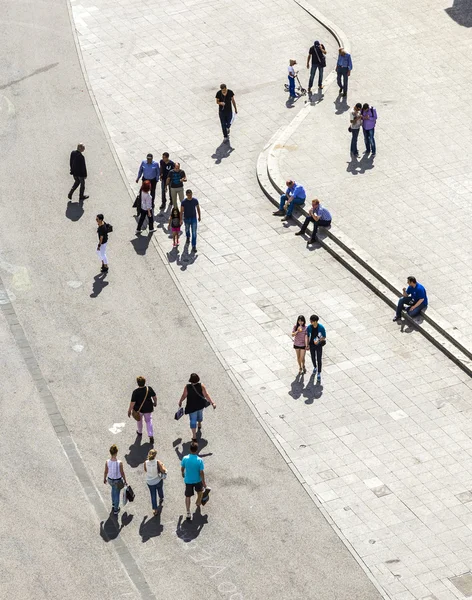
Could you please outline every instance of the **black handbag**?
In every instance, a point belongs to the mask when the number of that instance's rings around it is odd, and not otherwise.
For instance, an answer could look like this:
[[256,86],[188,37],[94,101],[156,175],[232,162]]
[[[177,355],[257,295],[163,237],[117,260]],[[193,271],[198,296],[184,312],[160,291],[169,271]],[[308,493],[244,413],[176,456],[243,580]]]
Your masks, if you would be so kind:
[[141,210],[141,191],[139,191],[133,204],[133,208],[135,208],[139,210]]
[[128,501],[129,502],[133,502],[135,498],[135,494],[131,486],[129,484],[126,488],[126,497]]

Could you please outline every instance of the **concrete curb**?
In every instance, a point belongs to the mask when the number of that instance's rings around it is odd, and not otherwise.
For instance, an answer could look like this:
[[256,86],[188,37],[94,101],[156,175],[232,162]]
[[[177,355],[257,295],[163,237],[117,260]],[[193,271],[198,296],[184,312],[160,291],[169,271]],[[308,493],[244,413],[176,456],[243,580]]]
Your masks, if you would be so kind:
[[[372,291],[391,307],[395,309],[396,303],[391,296],[398,298],[403,294],[394,282],[398,279],[388,272],[370,256],[334,225],[318,237],[323,248],[346,267]],[[280,153],[289,139],[316,106],[316,104],[307,103],[287,126],[277,131],[265,147],[258,158],[256,171],[259,184],[267,198],[278,207],[279,197],[285,190],[285,180],[280,171],[279,165]],[[406,322],[417,330],[468,375],[472,378],[472,350],[455,327],[429,306],[420,323],[406,316]],[[339,45],[349,50],[349,43],[344,33],[328,20],[327,20],[304,0],[293,0],[302,8],[329,31]],[[324,81],[324,89],[329,88],[335,80],[335,74],[333,70]],[[299,212],[306,217],[309,213],[301,208]]]

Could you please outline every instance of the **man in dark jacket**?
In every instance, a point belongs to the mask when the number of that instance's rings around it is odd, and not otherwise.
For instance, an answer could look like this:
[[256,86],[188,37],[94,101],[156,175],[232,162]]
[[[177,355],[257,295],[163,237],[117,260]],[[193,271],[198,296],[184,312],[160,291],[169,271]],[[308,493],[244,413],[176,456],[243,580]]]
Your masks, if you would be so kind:
[[83,153],[86,147],[82,144],[78,144],[77,149],[71,152],[70,159],[70,173],[74,179],[74,183],[68,195],[70,201],[74,192],[80,184],[79,196],[79,200],[82,201],[88,198],[85,194],[85,180],[87,176],[87,172],[85,160]]
[[313,46],[310,48],[307,60],[307,69],[310,68],[310,58],[311,60],[311,69],[308,88],[308,93],[311,93],[316,72],[318,69],[318,88],[320,91],[323,87],[322,83],[323,81],[323,72],[326,65],[326,58],[325,60],[326,51],[325,46],[318,41],[315,41]]

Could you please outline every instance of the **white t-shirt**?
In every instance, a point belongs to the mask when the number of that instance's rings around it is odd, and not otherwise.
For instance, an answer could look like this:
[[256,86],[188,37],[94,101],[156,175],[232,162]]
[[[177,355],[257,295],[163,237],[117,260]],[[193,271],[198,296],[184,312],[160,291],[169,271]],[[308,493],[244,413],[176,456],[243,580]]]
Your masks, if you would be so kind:
[[147,192],[141,192],[141,206],[142,210],[150,210],[152,207],[152,196]]
[[352,111],[350,114],[350,121],[352,121],[350,125],[352,129],[360,129],[362,123],[362,119],[360,113],[355,112],[357,111]]
[[293,66],[289,66],[288,69],[288,75],[292,77],[295,77],[295,70]]

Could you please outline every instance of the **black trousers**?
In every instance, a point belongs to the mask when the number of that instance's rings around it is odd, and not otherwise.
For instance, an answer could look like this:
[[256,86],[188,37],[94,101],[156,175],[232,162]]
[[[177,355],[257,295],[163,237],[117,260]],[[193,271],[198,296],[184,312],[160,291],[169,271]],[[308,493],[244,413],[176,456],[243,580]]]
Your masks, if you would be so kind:
[[[154,179],[147,180],[149,181],[151,185],[151,189],[150,192],[153,202],[153,209],[154,207],[154,203],[156,190],[157,182],[158,181],[157,178],[152,178]],[[144,178],[141,180],[144,181]]]
[[228,137],[230,126],[231,128],[232,112],[219,111],[219,116],[223,134],[224,138]]
[[305,220],[305,221],[301,229],[302,232],[305,232],[310,222],[314,223],[313,224],[313,232],[311,237],[311,241],[316,239],[317,231],[318,227],[327,227],[331,225],[331,221],[324,220],[320,219],[321,220],[316,221],[310,216],[308,216]]
[[70,195],[72,196],[75,190],[80,186],[79,195],[80,200],[84,197],[85,193],[85,177],[83,177],[73,176],[74,180],[74,183],[70,191]]
[[162,205],[165,205],[167,201],[166,194],[167,190],[168,192],[168,187],[166,182],[167,180],[167,176],[165,176],[165,177],[161,182],[161,193]]
[[154,217],[152,208],[151,210],[151,217],[148,216],[148,211],[144,209],[141,209],[140,219],[139,220],[137,228],[139,230],[141,230],[146,217],[148,217],[149,223],[149,230],[154,229]]
[[311,358],[313,365],[314,369],[317,369],[320,374],[322,370],[322,357],[323,347],[319,344],[310,344],[310,350]]

